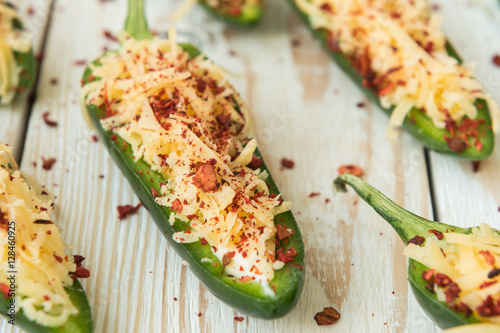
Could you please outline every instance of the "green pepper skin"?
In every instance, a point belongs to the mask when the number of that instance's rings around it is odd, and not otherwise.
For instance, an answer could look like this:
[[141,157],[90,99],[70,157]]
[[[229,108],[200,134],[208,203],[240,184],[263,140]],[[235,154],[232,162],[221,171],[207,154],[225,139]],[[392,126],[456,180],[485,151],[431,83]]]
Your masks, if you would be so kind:
[[[350,185],[359,195],[365,201],[383,218],[392,226],[407,246],[409,240],[418,235],[426,239],[432,235],[428,230],[436,230],[442,233],[452,230],[459,233],[468,234],[472,233],[472,228],[464,228],[428,220],[418,216],[404,209],[362,180],[350,174],[345,174],[338,177],[334,182],[334,187],[335,191],[346,192],[346,184]],[[438,326],[442,329],[468,324],[481,322],[478,318],[472,315],[467,319],[463,313],[458,313],[449,308],[447,304],[438,300],[436,294],[432,293],[425,288],[427,283],[422,277],[422,272],[430,268],[410,258],[408,269],[408,278],[410,285],[417,300],[424,311],[434,322]]]
[[[486,159],[491,154],[494,149],[495,141],[495,136],[491,128],[492,124],[487,103],[483,99],[479,99],[474,102],[478,111],[477,119],[482,119],[486,122],[478,127],[479,131],[484,131],[485,135],[479,139],[483,144],[483,148],[479,151],[475,148],[473,138],[468,139],[469,146],[461,153],[451,150],[444,138],[445,135],[451,136],[449,130],[437,128],[431,119],[426,114],[415,108],[409,112],[403,123],[402,128],[416,138],[422,142],[425,147],[440,153],[451,155],[464,159],[476,161]],[[366,87],[362,83],[364,78],[352,67],[349,61],[342,52],[334,52],[328,46],[328,36],[325,30],[314,29],[311,24],[308,15],[300,10],[297,6],[294,0],[288,0],[291,5],[302,19],[308,26],[316,38],[320,40],[322,47],[337,64],[354,82],[372,102],[390,116],[394,107],[386,109],[381,106],[380,101],[375,91]],[[451,44],[448,41],[446,45],[447,54],[461,62],[461,60],[458,54]]]
[[[78,280],[75,280],[72,286],[65,287],[66,290],[73,304],[78,310],[78,314],[70,316],[65,324],[59,327],[44,327],[32,321],[26,317],[21,309],[16,314],[15,321],[15,325],[21,328],[27,332],[40,333],[88,333],[93,332],[92,312],[84,290]],[[0,296],[0,314],[7,318],[5,320],[11,320],[7,312],[7,308],[10,304],[10,300]],[[19,309],[19,304],[16,304],[16,309]]]
[[[294,262],[286,265],[283,269],[275,271],[274,279],[268,283],[276,292],[274,296],[267,295],[260,284],[256,282],[242,282],[238,280],[224,275],[222,266],[209,245],[202,245],[200,241],[188,244],[177,243],[173,239],[173,234],[178,231],[186,230],[188,224],[177,219],[172,227],[169,222],[169,217],[172,211],[169,207],[164,207],[157,204],[152,193],[152,188],[160,192],[161,184],[166,181],[161,174],[152,170],[148,164],[142,160],[137,161],[133,159],[133,155],[130,147],[125,147],[114,142],[124,142],[118,135],[118,141],[110,140],[114,133],[104,130],[100,121],[105,112],[100,106],[92,105],[86,105],[87,112],[92,123],[109,152],[112,158],[125,176],[145,207],[149,212],[162,234],[178,254],[189,263],[190,269],[211,292],[225,303],[239,311],[251,316],[269,319],[278,318],[288,313],[296,304],[302,290],[305,276],[305,251],[300,229],[291,211],[277,215],[274,220],[275,224],[283,224],[294,232],[287,242],[279,247],[285,251],[293,247],[297,252]],[[126,23],[126,29],[135,39],[148,39],[152,37],[151,33],[147,30],[147,25],[143,11],[143,0],[129,0],[129,11],[134,11],[129,16]],[[268,171],[269,176],[266,181],[271,193],[279,195],[279,191],[264,162],[259,169]],[[200,50],[189,44],[180,44],[191,57],[195,57],[201,54]],[[101,79],[92,75],[91,69],[87,68],[83,77],[83,83]],[[201,262],[204,257],[220,264],[214,267],[211,262]],[[98,67],[101,63],[97,60],[93,64]],[[147,179],[142,178],[140,174],[147,174]],[[254,154],[262,158],[258,150]]]
[[241,13],[237,15],[232,15],[222,12],[217,8],[210,6],[206,0],[201,0],[200,3],[205,10],[210,14],[220,20],[227,23],[237,26],[242,26],[242,27],[254,25],[260,21],[264,13],[263,4],[246,5],[241,8]]

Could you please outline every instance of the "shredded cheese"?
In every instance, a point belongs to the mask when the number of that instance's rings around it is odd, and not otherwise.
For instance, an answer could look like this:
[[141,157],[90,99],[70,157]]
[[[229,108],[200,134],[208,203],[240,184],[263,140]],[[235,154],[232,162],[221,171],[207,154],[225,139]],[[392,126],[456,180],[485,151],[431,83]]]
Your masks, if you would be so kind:
[[202,55],[192,59],[175,41],[175,31],[171,29],[168,40],[137,41],[122,34],[122,50],[118,53],[109,53],[99,60],[100,64],[92,67],[93,75],[102,79],[92,82],[92,89],[85,89],[86,95],[85,104],[106,107],[106,114],[100,122],[106,130],[111,130],[125,140],[121,145],[130,145],[136,160],[142,159],[167,179],[156,199],[157,204],[169,207],[173,210],[169,220],[172,225],[178,219],[189,223],[189,230],[176,232],[172,238],[179,243],[201,242],[211,247],[214,254],[223,265],[225,274],[246,281],[258,281],[269,294],[274,294],[267,284],[274,277],[274,269],[284,267],[276,261],[274,216],[290,209],[290,202],[281,202],[280,197],[271,195],[265,181],[268,174],[248,165],[258,160],[254,155],[257,144],[253,134],[248,108],[227,81],[224,73]]
[[[16,310],[22,309],[24,314],[31,320],[43,326],[50,327],[56,327],[65,323],[70,315],[76,314],[78,310],[72,303],[64,287],[74,284],[70,274],[76,270],[73,257],[65,252],[66,247],[61,237],[60,231],[50,216],[53,209],[51,196],[44,191],[37,193],[41,188],[39,184],[32,184],[22,176],[12,155],[11,147],[0,143],[0,283],[3,293],[6,286],[11,289],[11,283],[15,283],[15,301],[17,306]],[[15,263],[12,262],[12,255],[9,242],[15,241]],[[16,271],[15,280],[7,280],[13,275],[12,271]]]
[[14,21],[21,21],[16,11],[5,3],[7,2],[0,2],[0,104],[6,105],[10,103],[15,96],[19,83],[20,67],[17,65],[14,52],[28,53],[31,47],[29,40],[29,36],[24,32],[14,27]]
[[329,37],[328,45],[334,51],[342,51],[365,79],[364,85],[377,91],[383,108],[394,106],[387,134],[389,138],[394,139],[396,134],[395,128],[401,126],[411,108],[423,110],[433,121],[438,128],[444,128],[452,122],[458,123],[465,117],[472,119],[477,118],[477,110],[473,103],[478,99],[484,99],[488,104],[494,131],[500,131],[500,113],[498,107],[489,94],[483,92],[483,86],[473,78],[472,66],[460,64],[446,53],[446,39],[440,28],[441,18],[430,10],[427,0],[398,1],[388,0],[294,0],[300,10],[307,14],[314,29],[325,29]]
[[[443,239],[439,240],[434,236],[427,239],[423,246],[409,244],[404,251],[406,255],[434,270],[435,274],[430,274],[427,281],[440,300],[446,302],[457,311],[467,313],[467,311],[484,321],[500,324],[500,310],[492,310],[489,315],[489,308],[493,309],[495,304],[500,304],[500,272],[497,268],[500,262],[500,235],[492,230],[487,224],[483,224],[472,229],[472,233],[468,235],[454,232],[443,233]],[[446,275],[450,280],[446,283],[439,283],[436,277],[437,273]],[[455,283],[459,288],[449,291],[452,287],[451,283]]]

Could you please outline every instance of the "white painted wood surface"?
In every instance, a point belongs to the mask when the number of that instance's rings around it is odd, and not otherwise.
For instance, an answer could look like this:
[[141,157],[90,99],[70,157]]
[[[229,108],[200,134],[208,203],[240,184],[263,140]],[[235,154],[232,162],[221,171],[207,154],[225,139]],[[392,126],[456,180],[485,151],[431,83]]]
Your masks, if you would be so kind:
[[[266,161],[285,198],[292,201],[305,238],[307,254],[307,277],[303,293],[296,308],[283,319],[268,321],[247,317],[242,323],[232,320],[237,313],[214,298],[179,260],[144,209],[122,222],[117,219],[116,205],[138,203],[131,189],[100,143],[93,143],[92,134],[82,119],[77,100],[83,68],[74,62],[99,57],[105,47],[118,47],[103,36],[103,30],[116,32],[124,26],[126,0],[102,1],[54,0],[54,6],[36,100],[30,119],[22,163],[23,170],[34,175],[57,195],[56,218],[67,242],[76,245],[74,253],[87,257],[84,266],[90,269],[91,277],[83,282],[93,310],[96,332],[317,332],[334,330],[340,332],[435,332],[439,331],[419,308],[406,282],[406,261],[399,238],[384,221],[354,194],[333,195],[331,185],[340,165],[353,163],[364,167],[366,180],[411,211],[432,219],[432,209],[424,155],[419,143],[407,135],[402,135],[398,143],[389,143],[384,136],[388,118],[365,100],[362,94],[323,52],[302,23],[283,1],[269,1],[267,14],[260,25],[249,30],[229,28],[195,8],[179,26],[181,38],[196,43],[216,62],[235,75],[230,79],[253,110],[257,136]],[[460,217],[467,224],[477,224],[476,215],[485,216],[485,222],[498,223],[497,207],[500,202],[498,171],[500,160],[497,149],[493,158],[483,164],[480,174],[471,174],[470,163],[432,154],[432,170],[439,217],[453,224]],[[480,77],[500,100],[500,69],[488,67],[493,53],[500,52],[500,45],[491,45],[487,54],[482,53],[484,41],[497,42],[500,29],[494,11],[481,9],[488,3],[459,1],[457,6],[440,0],[445,29],[467,60],[478,59]],[[169,28],[169,15],[182,1],[147,0],[147,13],[151,28],[161,32]],[[343,316],[333,327],[319,328],[312,317],[326,306],[334,306]],[[48,128],[40,119],[48,109],[59,122],[58,128]],[[50,172],[40,168],[41,156],[57,158],[57,163]],[[295,160],[295,169],[280,170],[280,160],[284,157]],[[11,328],[2,319],[0,330],[7,333]],[[53,87],[47,83],[55,76],[59,83]],[[366,108],[356,107],[359,101],[366,101]],[[310,192],[321,192],[320,196],[309,198]],[[300,46],[292,47],[292,40],[300,40]]]

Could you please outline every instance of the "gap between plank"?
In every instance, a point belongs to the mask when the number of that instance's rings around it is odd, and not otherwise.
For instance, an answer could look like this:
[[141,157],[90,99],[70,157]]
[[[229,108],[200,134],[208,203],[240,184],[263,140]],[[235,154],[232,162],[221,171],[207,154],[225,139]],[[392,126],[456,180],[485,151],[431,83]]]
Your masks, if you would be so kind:
[[431,165],[431,161],[430,153],[428,149],[424,147],[425,164],[426,164],[428,182],[431,201],[431,204],[433,216],[433,220],[435,221],[439,221],[439,217],[437,200],[435,194],[433,177]]
[[43,35],[41,45],[38,54],[34,54],[36,59],[36,66],[35,80],[27,98],[27,103],[25,107],[25,111],[24,122],[21,129],[22,133],[20,141],[18,145],[19,149],[18,154],[19,154],[17,164],[21,165],[25,147],[28,128],[34,105],[37,98],[39,81],[42,66],[44,59],[45,52],[48,35],[52,18],[53,11],[55,6],[55,0],[51,0],[50,3],[47,17],[47,21]]

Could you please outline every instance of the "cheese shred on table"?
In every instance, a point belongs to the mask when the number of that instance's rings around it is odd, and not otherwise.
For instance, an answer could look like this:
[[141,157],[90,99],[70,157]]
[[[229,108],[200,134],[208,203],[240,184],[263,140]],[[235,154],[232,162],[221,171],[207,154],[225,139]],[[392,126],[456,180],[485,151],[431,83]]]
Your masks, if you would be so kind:
[[500,269],[498,269],[500,262],[500,235],[487,224],[483,224],[478,227],[474,227],[471,234],[465,234],[454,232],[443,233],[440,241],[437,237],[432,236],[421,246],[414,244],[410,244],[404,249],[404,254],[430,268],[421,275],[428,283],[427,289],[435,293],[440,301],[447,302],[450,308],[457,312],[461,312],[468,316],[473,315],[485,322],[492,322],[500,324]]
[[459,123],[465,116],[474,120],[477,116],[477,110],[473,103],[478,99],[484,99],[488,104],[494,131],[500,131],[500,113],[497,105],[488,94],[483,92],[483,87],[473,76],[472,66],[460,64],[446,53],[446,39],[440,28],[442,18],[432,12],[426,0],[399,1],[389,0],[295,0],[296,5],[307,15],[313,28],[323,30],[328,34],[328,47],[335,52],[341,51],[364,78],[363,85],[376,91],[384,108],[394,107],[387,133],[389,138],[394,139],[396,134],[395,128],[401,126],[411,108],[423,110],[432,120],[437,128],[443,128],[451,121]]
[[21,22],[16,10],[5,4],[5,2],[0,2],[0,104],[9,104],[13,99],[16,93],[19,83],[20,67],[17,65],[14,52],[26,53],[29,52],[31,47],[28,36],[21,30],[13,26],[17,22]]
[[119,146],[131,146],[135,160],[143,160],[167,179],[156,199],[157,204],[172,208],[171,224],[177,219],[190,222],[188,230],[174,233],[174,240],[180,243],[189,243],[201,240],[202,244],[207,244],[223,266],[226,274],[245,282],[252,281],[260,282],[266,292],[272,293],[271,288],[265,288],[274,275],[274,269],[282,268],[283,264],[275,259],[275,233],[274,216],[290,209],[290,203],[277,196],[271,195],[265,181],[268,175],[257,167],[263,162],[253,155],[257,145],[253,133],[248,108],[227,81],[225,73],[202,55],[191,59],[188,53],[175,43],[175,30],[171,29],[168,40],[139,41],[128,37],[125,33],[120,36],[123,46],[119,53],[109,53],[99,60],[99,65],[92,65],[92,75],[101,79],[85,85],[82,92],[87,105],[105,106],[106,113],[100,123],[107,130],[111,130],[126,142],[116,141]]
[[[0,286],[1,292],[0,297],[15,296],[16,312],[21,309],[27,318],[45,327],[56,327],[65,323],[69,316],[78,313],[64,287],[74,284],[70,274],[76,270],[73,257],[65,252],[66,246],[62,240],[60,232],[50,216],[53,210],[51,197],[39,185],[31,180],[27,182],[21,174],[13,157],[11,148],[4,144],[0,144]],[[12,251],[16,255],[13,261]],[[9,249],[14,244],[15,250]],[[13,280],[8,279],[15,275]]]

